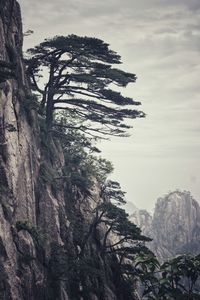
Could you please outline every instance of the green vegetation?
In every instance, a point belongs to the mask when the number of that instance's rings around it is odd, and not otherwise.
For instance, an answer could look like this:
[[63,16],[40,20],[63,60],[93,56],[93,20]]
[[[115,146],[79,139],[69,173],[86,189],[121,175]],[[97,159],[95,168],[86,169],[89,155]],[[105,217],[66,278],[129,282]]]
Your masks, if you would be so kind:
[[42,233],[40,229],[36,228],[35,226],[30,223],[30,221],[26,220],[21,220],[16,222],[16,228],[18,232],[22,230],[24,230],[28,232],[32,237],[34,242],[35,242],[37,246],[42,247],[44,243],[45,239],[45,237],[43,233]]
[[40,176],[43,180],[44,182],[52,184],[56,184],[56,179],[58,176],[58,172],[56,172],[55,168],[54,168],[48,164],[44,161],[45,162],[41,162],[40,167]]
[[[94,138],[88,137],[74,129],[59,128],[59,131],[54,131],[53,136],[58,139],[62,147],[64,155],[65,161],[65,165],[63,169],[63,176],[56,176],[59,180],[63,179],[67,186],[70,191],[74,187],[79,188],[83,193],[87,192],[91,189],[95,182],[102,186],[105,184],[108,175],[113,172],[113,167],[110,161],[107,160],[98,155],[100,151],[94,144],[95,140]],[[71,115],[58,115],[60,122],[66,124],[68,119],[68,122],[72,123],[74,119]],[[49,150],[49,144],[44,146]],[[45,137],[43,137],[43,142],[44,144]]]
[[136,274],[143,285],[144,289],[143,295],[144,299],[165,300],[191,300],[200,299],[199,285],[200,265],[200,255],[194,256],[187,254],[183,255],[180,255],[166,262],[161,265],[155,257],[151,257],[148,255],[140,255],[136,258],[136,262],[135,267],[137,272],[133,273],[134,277]]

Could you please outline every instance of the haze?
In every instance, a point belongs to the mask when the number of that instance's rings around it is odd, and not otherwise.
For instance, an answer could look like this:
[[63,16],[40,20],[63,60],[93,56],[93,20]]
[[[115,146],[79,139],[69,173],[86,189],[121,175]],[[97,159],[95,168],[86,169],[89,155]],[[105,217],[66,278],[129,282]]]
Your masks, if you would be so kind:
[[127,200],[134,203],[140,208],[152,209],[157,198],[173,189],[190,190],[196,200],[200,200],[200,141],[199,137],[200,129],[200,101],[199,97],[200,87],[199,81],[200,75],[199,53],[200,49],[200,0],[142,0],[138,1],[134,0],[109,0],[101,2],[96,0],[84,0],[30,1],[20,0],[25,31],[30,29],[35,33],[25,38],[24,48],[28,48],[39,43],[45,38],[60,35],[76,34],[97,37],[109,43],[112,49],[118,52],[122,57],[123,69],[136,74],[138,78],[136,84],[130,85],[122,92],[143,103],[141,108],[147,115],[146,119],[136,120],[133,124],[132,136],[128,138],[114,139],[109,142],[101,142],[102,156],[111,160],[115,167],[115,172],[112,177],[120,182],[123,188],[127,193]]

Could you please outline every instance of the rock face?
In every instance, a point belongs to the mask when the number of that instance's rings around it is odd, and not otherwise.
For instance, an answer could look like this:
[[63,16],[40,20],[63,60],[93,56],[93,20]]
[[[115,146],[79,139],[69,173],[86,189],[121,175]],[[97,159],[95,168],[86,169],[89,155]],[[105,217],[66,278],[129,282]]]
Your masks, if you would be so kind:
[[184,192],[176,191],[170,193],[164,197],[157,200],[153,217],[145,211],[136,211],[131,217],[133,221],[140,226],[145,234],[153,238],[153,242],[150,243],[150,248],[162,261],[173,257],[178,254],[189,252],[196,254],[200,252],[200,246],[199,242],[200,238],[200,208],[198,202],[194,200],[190,193],[185,191]]
[[[22,231],[18,235],[15,225],[18,220],[27,220],[36,226],[36,202],[34,190],[35,181],[34,178],[38,171],[38,162],[40,155],[38,150],[37,135],[37,129],[33,124],[32,129],[28,122],[25,111],[26,103],[22,107],[22,102],[28,99],[29,95],[27,89],[28,89],[21,58],[22,48],[22,31],[20,9],[16,1],[0,1],[0,103],[0,204],[0,251],[2,254],[0,260],[0,299],[22,299],[23,287],[26,283],[27,294],[28,296],[33,276],[35,276],[37,282],[41,276],[39,269],[38,264],[34,264],[34,272],[30,272],[30,267],[25,267],[23,272],[19,266],[22,262],[18,261],[26,254],[35,257],[35,248],[32,237],[29,233]],[[34,116],[34,112],[30,111],[30,123]],[[24,280],[25,276],[29,279],[25,284]]]

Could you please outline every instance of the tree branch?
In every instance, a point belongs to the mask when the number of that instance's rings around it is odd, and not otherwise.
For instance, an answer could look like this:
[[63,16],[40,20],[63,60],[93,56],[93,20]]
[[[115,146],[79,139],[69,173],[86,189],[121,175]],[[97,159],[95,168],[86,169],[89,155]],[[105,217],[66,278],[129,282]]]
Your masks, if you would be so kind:
[[41,89],[39,87],[35,78],[34,74],[32,73],[31,72],[30,76],[33,82],[33,84],[35,88],[39,93],[43,95],[44,93],[45,92]]

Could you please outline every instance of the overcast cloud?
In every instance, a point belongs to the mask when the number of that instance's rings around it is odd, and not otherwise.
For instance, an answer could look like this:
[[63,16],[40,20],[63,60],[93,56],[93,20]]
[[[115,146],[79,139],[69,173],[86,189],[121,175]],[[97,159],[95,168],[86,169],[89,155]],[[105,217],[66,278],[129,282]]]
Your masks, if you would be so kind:
[[34,30],[34,34],[25,38],[25,47],[30,47],[40,42],[45,38],[57,35],[67,35],[71,33],[98,37],[109,43],[112,49],[118,52],[122,57],[123,69],[137,74],[138,78],[137,83],[128,87],[123,93],[142,102],[142,108],[147,114],[147,119],[135,120],[131,138],[125,139],[114,139],[109,143],[101,143],[104,156],[113,161],[116,170],[113,176],[122,183],[123,188],[127,191],[127,200],[135,203],[138,207],[152,209],[156,198],[167,192],[176,188],[190,190],[196,199],[200,200],[200,118],[200,86],[199,82],[200,74],[200,0],[127,0],[123,1],[117,0],[98,1],[94,0],[80,0],[34,1],[20,0],[23,15],[24,31],[28,29]]

